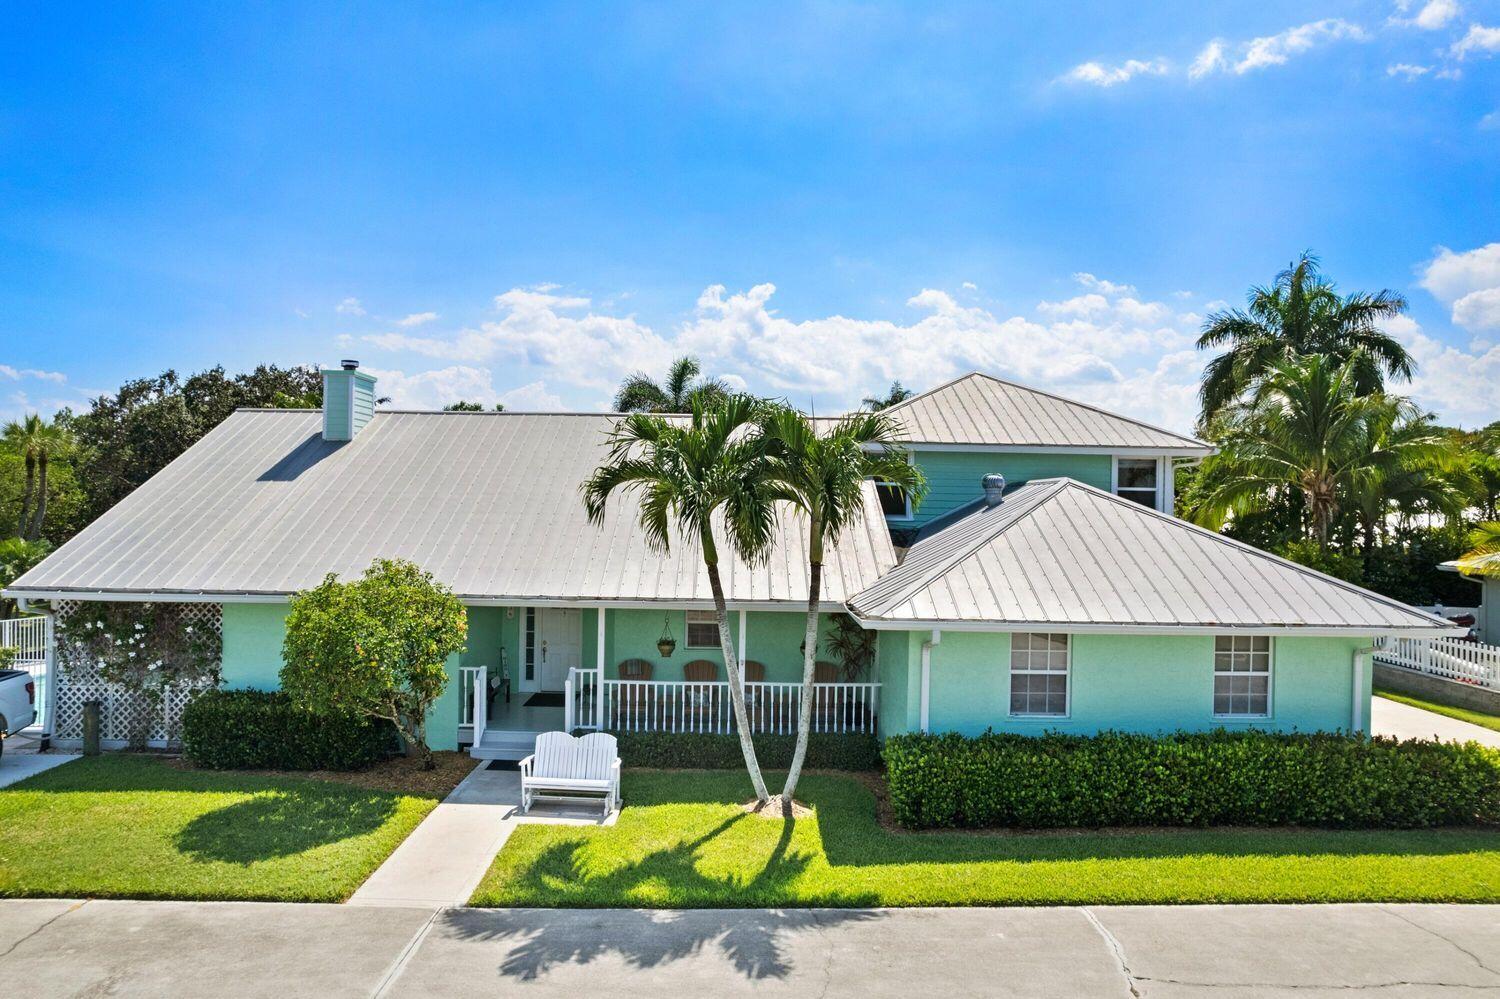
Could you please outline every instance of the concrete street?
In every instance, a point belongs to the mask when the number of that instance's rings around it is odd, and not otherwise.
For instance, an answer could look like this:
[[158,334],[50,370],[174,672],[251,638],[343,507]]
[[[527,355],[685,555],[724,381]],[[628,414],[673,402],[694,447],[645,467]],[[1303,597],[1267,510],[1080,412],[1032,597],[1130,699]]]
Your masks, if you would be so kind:
[[1500,907],[1403,905],[1139,907],[1005,909],[604,911],[482,910],[275,904],[21,900],[0,902],[0,982],[24,996],[219,997],[419,996],[503,993],[528,996],[871,996],[1182,997],[1346,996],[1355,989],[1385,996],[1500,995]]

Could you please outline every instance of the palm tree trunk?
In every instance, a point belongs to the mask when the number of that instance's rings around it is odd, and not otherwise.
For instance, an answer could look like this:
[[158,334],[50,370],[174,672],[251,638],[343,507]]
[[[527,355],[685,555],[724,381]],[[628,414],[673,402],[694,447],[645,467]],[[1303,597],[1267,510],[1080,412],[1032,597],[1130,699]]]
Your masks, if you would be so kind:
[[822,552],[821,527],[814,518],[811,525],[809,586],[804,648],[804,671],[795,750],[782,793],[783,815],[792,818],[794,796],[807,751],[814,704],[820,589],[822,569]]
[[744,692],[741,667],[734,649],[729,630],[726,604],[716,556],[716,549],[711,535],[705,529],[702,541],[704,558],[714,602],[721,649],[725,663],[731,702],[742,752],[758,803],[763,804],[770,799],[757,759]]
[[46,511],[47,499],[49,456],[44,450],[38,457],[38,486],[37,499],[33,523],[30,533],[30,540],[34,541],[40,538]]
[[22,499],[20,514],[17,524],[16,531],[17,537],[28,541],[30,503],[33,493],[35,470],[35,457],[29,450],[25,456],[25,484]]

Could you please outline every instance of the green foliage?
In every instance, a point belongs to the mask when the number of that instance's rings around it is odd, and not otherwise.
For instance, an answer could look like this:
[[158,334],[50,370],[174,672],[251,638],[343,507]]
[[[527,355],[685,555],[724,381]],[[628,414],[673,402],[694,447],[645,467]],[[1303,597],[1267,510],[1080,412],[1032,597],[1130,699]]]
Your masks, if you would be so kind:
[[1359,556],[1322,547],[1315,541],[1298,540],[1286,543],[1274,549],[1275,553],[1289,560],[1357,585],[1364,585],[1364,562]]
[[825,638],[825,644],[828,650],[841,665],[843,678],[849,682],[861,682],[867,678],[874,663],[877,647],[877,632],[865,629],[849,614],[838,614],[833,617],[831,627]]
[[621,383],[614,401],[614,407],[617,412],[641,412],[671,414],[686,414],[693,410],[694,405],[714,405],[731,394],[727,385],[717,378],[700,378],[701,366],[697,359],[691,356],[683,356],[674,361],[664,382],[659,384],[642,371],[628,377]]
[[[26,541],[19,538],[0,538],[0,590],[2,590],[41,561],[51,550],[51,545],[44,541]],[[5,598],[0,598],[0,617],[14,616],[15,602]]]
[[[449,412],[482,412],[487,410],[484,404],[463,400],[443,406],[443,410]],[[505,412],[505,406],[501,403],[495,403],[490,410],[494,412]]]
[[[617,732],[620,757],[626,766],[634,768],[672,769],[742,769],[744,762],[738,737],[730,734],[639,732]],[[813,769],[856,771],[875,771],[881,767],[879,747],[874,735],[813,734],[809,738],[806,766]],[[784,769],[790,764],[795,747],[795,735],[758,734],[753,737],[757,757],[766,767]]]
[[897,821],[910,828],[1288,825],[1346,828],[1403,828],[1500,823],[1500,752],[1475,744],[1360,739],[1330,734],[1302,735],[1220,731],[1155,737],[1118,733],[1088,737],[1051,734],[1038,737],[991,733],[978,737],[909,734],[890,738],[884,748],[892,805]]
[[196,765],[212,769],[359,770],[389,756],[394,746],[394,732],[389,724],[348,712],[314,712],[296,704],[287,693],[250,690],[209,690],[193,700],[183,714],[183,751]]
[[299,705],[314,711],[346,711],[387,721],[397,727],[411,748],[432,765],[425,738],[425,716],[447,685],[446,659],[464,648],[467,625],[465,608],[451,592],[414,564],[403,560],[377,560],[360,579],[344,583],[331,574],[317,588],[294,595],[286,627],[280,683]]
[[158,695],[165,684],[217,682],[222,652],[221,638],[214,628],[197,627],[183,620],[183,603],[144,603],[125,601],[83,602],[75,612],[57,618],[57,640],[74,650],[63,662],[79,657],[97,666],[101,675],[107,680],[149,695]]
[[8,669],[13,665],[19,654],[19,649],[12,646],[0,646],[0,670]]

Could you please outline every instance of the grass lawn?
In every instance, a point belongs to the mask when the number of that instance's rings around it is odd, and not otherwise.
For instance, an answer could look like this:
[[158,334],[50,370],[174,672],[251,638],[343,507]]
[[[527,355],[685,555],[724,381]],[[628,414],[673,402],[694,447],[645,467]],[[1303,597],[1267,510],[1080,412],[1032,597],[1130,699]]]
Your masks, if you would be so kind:
[[798,795],[816,808],[815,817],[790,823],[747,815],[737,803],[751,796],[747,777],[734,772],[626,772],[623,787],[626,804],[614,828],[524,825],[514,832],[471,899],[471,905],[661,907],[1377,901],[1500,902],[1500,830],[1355,831],[1231,829],[1040,833],[903,833],[878,824],[873,793],[855,779],[824,774],[804,777]]
[[1406,693],[1377,688],[1373,692],[1381,697],[1494,730],[1500,731],[1500,716],[1485,713],[1461,707],[1457,707],[1422,699]]
[[348,897],[437,803],[432,793],[408,794],[342,782],[186,769],[155,756],[107,755],[71,762],[0,791],[0,897],[41,896],[309,901],[339,901]]

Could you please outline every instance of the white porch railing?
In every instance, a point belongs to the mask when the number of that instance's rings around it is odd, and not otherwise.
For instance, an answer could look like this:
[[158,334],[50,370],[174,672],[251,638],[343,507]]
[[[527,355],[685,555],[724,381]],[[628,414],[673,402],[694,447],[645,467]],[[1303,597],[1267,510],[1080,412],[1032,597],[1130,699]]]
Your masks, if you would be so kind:
[[30,617],[0,620],[0,646],[17,649],[17,657],[10,667],[26,671],[31,677],[36,689],[36,723],[45,729],[51,718],[47,713],[51,696],[49,667],[54,636],[52,619],[47,616]]
[[[571,728],[600,728],[617,731],[637,731],[727,733],[734,731],[733,709],[727,681],[708,682],[598,679],[598,670],[571,670],[565,694],[565,720]],[[822,683],[814,685],[812,731],[823,733],[875,733],[879,707],[880,683]],[[747,707],[753,733],[794,733],[797,728],[803,684],[796,682],[745,683]]]
[[472,737],[475,744],[479,742],[487,726],[488,698],[488,667],[461,667],[460,727],[467,726],[472,727]]
[[1383,636],[1376,639],[1375,659],[1380,662],[1500,691],[1500,646],[1447,638],[1392,638]]
[[476,688],[476,681],[481,667],[460,667],[459,673],[460,689],[460,716],[459,723],[460,727],[470,727],[473,723],[474,701],[474,692]]

